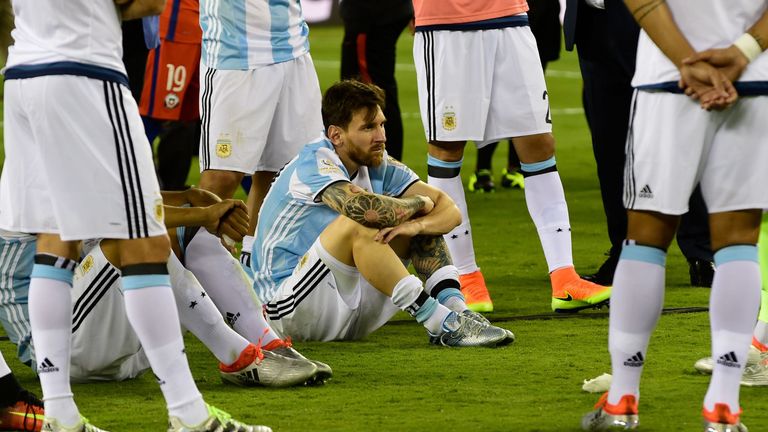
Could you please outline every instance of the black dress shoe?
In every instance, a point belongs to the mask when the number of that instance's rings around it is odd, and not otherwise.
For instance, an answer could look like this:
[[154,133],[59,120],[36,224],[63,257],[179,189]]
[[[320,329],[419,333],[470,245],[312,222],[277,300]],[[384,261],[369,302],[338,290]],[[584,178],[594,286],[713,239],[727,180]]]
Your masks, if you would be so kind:
[[715,270],[713,262],[705,259],[696,258],[696,259],[688,259],[689,266],[690,282],[692,286],[699,287],[704,287],[711,288]]
[[581,276],[585,280],[604,286],[612,286],[614,274],[619,260],[619,255],[610,255],[595,273]]

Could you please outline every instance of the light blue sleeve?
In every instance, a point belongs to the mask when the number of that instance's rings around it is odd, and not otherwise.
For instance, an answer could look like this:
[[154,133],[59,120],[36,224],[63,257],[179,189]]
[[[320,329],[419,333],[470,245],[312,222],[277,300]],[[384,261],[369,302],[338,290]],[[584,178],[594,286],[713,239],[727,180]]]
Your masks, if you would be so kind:
[[298,183],[291,186],[292,191],[299,191],[313,202],[321,202],[320,196],[327,187],[334,183],[342,181],[351,181],[346,169],[337,155],[333,150],[325,147],[319,147],[314,151],[305,153],[300,160],[296,170]]
[[383,175],[382,190],[382,194],[390,196],[398,197],[404,193],[406,189],[419,180],[419,176],[404,164],[391,157],[387,157],[382,165],[376,171],[384,170],[380,173]]

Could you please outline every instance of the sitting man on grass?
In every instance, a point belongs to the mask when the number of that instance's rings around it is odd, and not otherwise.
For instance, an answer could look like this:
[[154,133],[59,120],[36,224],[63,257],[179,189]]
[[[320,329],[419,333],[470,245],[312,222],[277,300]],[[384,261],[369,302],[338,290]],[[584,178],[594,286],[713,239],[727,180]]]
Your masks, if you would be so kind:
[[[461,215],[454,203],[445,193],[420,181],[415,172],[386,154],[382,90],[376,86],[353,81],[341,81],[327,90],[322,103],[322,114],[327,136],[305,146],[299,154],[278,173],[260,211],[251,262],[254,273],[254,289],[266,307],[267,318],[277,331],[300,340],[347,340],[363,338],[383,325],[399,310],[405,310],[427,329],[433,344],[452,346],[501,346],[514,342],[514,335],[507,330],[491,325],[483,316],[468,309],[461,294],[457,268],[453,266],[443,235],[460,223]],[[419,276],[411,275],[406,268],[409,259]]]

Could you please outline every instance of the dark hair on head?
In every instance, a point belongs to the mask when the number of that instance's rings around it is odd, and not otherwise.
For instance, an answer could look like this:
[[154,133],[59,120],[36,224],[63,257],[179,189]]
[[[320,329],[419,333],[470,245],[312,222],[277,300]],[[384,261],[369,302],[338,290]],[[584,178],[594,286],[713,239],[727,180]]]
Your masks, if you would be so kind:
[[355,80],[344,80],[334,84],[326,90],[322,100],[322,117],[326,131],[331,124],[346,130],[355,112],[363,109],[367,110],[366,121],[372,121],[377,112],[377,106],[384,108],[384,91],[376,85],[363,83]]

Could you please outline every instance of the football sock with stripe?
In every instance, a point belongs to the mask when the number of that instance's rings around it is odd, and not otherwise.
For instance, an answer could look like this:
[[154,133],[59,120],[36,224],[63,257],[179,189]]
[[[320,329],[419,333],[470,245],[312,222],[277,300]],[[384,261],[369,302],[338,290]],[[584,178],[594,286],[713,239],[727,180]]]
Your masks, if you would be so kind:
[[450,196],[460,210],[462,217],[462,223],[444,236],[454,264],[462,275],[472,273],[479,269],[476,263],[471,228],[464,190],[460,174],[462,160],[449,162],[440,160],[432,156],[428,156],[428,183],[433,186],[443,191]]
[[170,284],[166,263],[128,265],[123,267],[121,281],[124,294],[127,317],[140,341],[165,398],[170,415],[178,417],[186,424],[199,424],[208,417],[208,411],[191,375],[181,333],[179,318]]
[[758,263],[758,253],[756,245],[735,245],[722,248],[714,254],[716,270],[713,281],[709,304],[712,341],[712,353],[714,365],[711,381],[704,400],[704,407],[712,412],[716,403],[726,403],[734,413],[739,410],[739,392],[741,377],[744,370],[753,328],[758,313],[760,290],[760,273]]
[[464,296],[460,290],[459,274],[458,270],[455,266],[451,265],[442,267],[435,271],[427,280],[425,284],[425,291],[432,297],[438,300],[439,303],[456,312],[462,312],[467,309]]
[[243,272],[239,262],[222,246],[219,239],[203,229],[199,229],[187,247],[185,253],[185,266],[192,272],[220,310],[228,324],[238,333],[256,345],[260,339],[263,346],[280,337],[270,327],[263,316],[262,305],[255,293],[252,280]]
[[42,389],[46,415],[56,419],[61,423],[68,426],[75,425],[79,420],[80,416],[71,391],[69,376],[70,366],[72,313],[71,292],[75,261],[48,254],[36,254],[31,277],[29,291],[29,312],[36,354],[37,370]]
[[521,172],[525,178],[525,195],[528,211],[537,229],[548,267],[550,273],[559,268],[573,266],[571,239],[571,232],[568,209],[562,184],[557,170],[555,156],[544,161],[533,163],[521,163]]
[[253,244],[256,239],[252,236],[244,236],[242,242],[241,254],[239,260],[242,267],[245,273],[251,278],[253,278],[253,270],[251,267],[251,252]]
[[179,314],[181,325],[195,335],[214,355],[221,363],[230,364],[236,361],[240,353],[248,346],[249,342],[226,324],[220,313],[211,299],[191,272],[184,267],[175,255],[171,254],[168,264],[169,273],[173,292]]
[[431,334],[436,335],[444,331],[443,324],[445,320],[451,312],[448,308],[438,303],[438,301],[430,296],[425,292],[419,279],[415,276],[409,275],[399,281],[393,289],[392,298],[393,303],[399,308],[407,312],[426,328]]
[[611,357],[613,376],[608,398],[609,404],[618,404],[623,395],[633,395],[639,399],[639,385],[650,337],[655,327],[663,307],[666,252],[657,248],[639,245],[631,241],[625,241],[614,277],[609,323],[609,349]]

